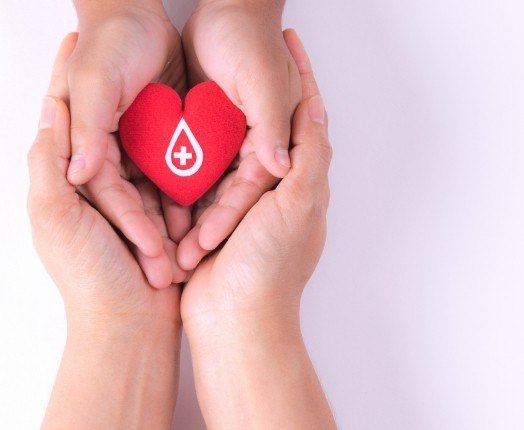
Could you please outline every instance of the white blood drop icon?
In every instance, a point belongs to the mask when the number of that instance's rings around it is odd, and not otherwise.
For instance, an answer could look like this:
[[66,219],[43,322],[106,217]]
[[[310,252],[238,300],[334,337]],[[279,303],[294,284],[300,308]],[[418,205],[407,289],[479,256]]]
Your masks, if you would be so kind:
[[[203,150],[183,117],[181,119],[170,141],[165,157],[165,160],[170,170],[176,175],[184,177],[190,176],[196,173],[202,165],[203,161]],[[179,151],[174,152],[175,145],[183,132],[186,136],[192,148],[192,151],[188,151],[189,148],[185,145],[181,146]],[[192,165],[188,163],[188,160],[193,160],[193,155],[196,159]],[[180,167],[175,166],[174,160],[176,160]],[[189,165],[192,167],[185,168],[183,167]]]

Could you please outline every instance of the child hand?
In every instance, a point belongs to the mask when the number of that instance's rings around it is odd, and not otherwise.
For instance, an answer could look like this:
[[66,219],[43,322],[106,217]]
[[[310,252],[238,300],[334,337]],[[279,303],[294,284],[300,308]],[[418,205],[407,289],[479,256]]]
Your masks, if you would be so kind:
[[151,81],[158,80],[167,67],[178,69],[178,73],[172,73],[174,86],[184,87],[184,66],[179,37],[169,20],[160,1],[155,0],[144,5],[137,1],[89,2],[77,1],[79,38],[76,46],[68,62],[62,85],[54,96],[69,99],[71,115],[72,160],[68,170],[68,180],[75,185],[84,184],[98,172],[105,158],[109,133],[116,131],[119,118],[142,89]]

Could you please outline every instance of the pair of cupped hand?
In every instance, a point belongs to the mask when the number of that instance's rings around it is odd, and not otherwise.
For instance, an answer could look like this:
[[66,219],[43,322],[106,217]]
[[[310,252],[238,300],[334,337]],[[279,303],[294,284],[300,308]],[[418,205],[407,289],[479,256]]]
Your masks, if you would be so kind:
[[[298,304],[302,289],[317,263],[325,238],[325,218],[329,195],[327,173],[332,152],[327,137],[327,119],[308,58],[295,31],[280,31],[280,14],[251,7],[224,6],[220,1],[199,7],[187,23],[182,41],[162,9],[129,8],[125,12],[100,11],[79,17],[79,32],[66,36],[56,59],[48,95],[44,100],[39,134],[29,154],[31,181],[29,208],[35,245],[43,261],[61,291],[67,310],[74,310],[75,315],[118,315],[190,320],[195,316],[203,317],[210,311],[225,311],[234,307],[248,311],[271,304],[277,307]],[[122,152],[115,134],[120,117],[143,87],[153,80],[169,84],[183,95],[189,85],[208,79],[214,80],[246,115],[249,129],[235,167],[211,190],[190,209],[175,204],[138,171]],[[188,281],[181,301],[179,288],[163,288]],[[215,250],[230,235],[226,245]]]

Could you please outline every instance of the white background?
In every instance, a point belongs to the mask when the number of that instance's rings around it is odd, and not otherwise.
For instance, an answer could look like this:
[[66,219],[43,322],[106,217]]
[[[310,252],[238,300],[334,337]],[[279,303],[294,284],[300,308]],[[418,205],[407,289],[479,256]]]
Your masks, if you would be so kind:
[[[329,113],[335,156],[331,170],[332,196],[329,239],[322,261],[305,294],[303,312],[305,338],[341,429],[364,430],[524,430],[524,7],[521,0],[395,0],[289,0],[285,16],[285,25],[297,28],[310,52]],[[0,336],[0,429],[36,429],[42,417],[64,344],[65,322],[60,298],[32,249],[25,206],[28,181],[24,158],[35,133],[40,105],[56,49],[64,34],[75,29],[75,14],[69,1],[43,0],[28,2],[2,0],[0,7]],[[176,419],[181,429],[203,429],[195,401],[186,349]],[[169,9],[183,11],[172,14],[180,26],[191,8],[180,0]]]

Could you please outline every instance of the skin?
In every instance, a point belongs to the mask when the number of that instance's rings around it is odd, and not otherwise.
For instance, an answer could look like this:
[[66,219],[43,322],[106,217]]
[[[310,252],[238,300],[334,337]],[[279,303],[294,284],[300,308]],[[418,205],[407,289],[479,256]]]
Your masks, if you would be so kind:
[[[138,252],[135,245],[119,233],[118,217],[86,186],[78,189],[68,181],[68,167],[74,145],[70,135],[71,119],[66,104],[56,97],[45,97],[38,135],[28,157],[31,182],[28,205],[35,247],[63,297],[68,327],[66,346],[42,428],[169,428],[176,401],[181,325],[183,321],[190,343],[199,402],[209,428],[298,428],[302,429],[335,428],[334,420],[305,348],[300,331],[299,308],[302,291],[318,260],[324,244],[329,193],[327,174],[331,155],[327,134],[327,120],[307,56],[295,33],[288,30],[284,39],[301,76],[304,99],[294,116],[290,170],[275,190],[266,192],[242,220],[226,244],[199,264],[182,292],[176,284],[164,289],[154,288],[155,276],[164,272],[162,267],[143,274],[144,258],[157,259]],[[101,172],[116,172],[122,188],[134,201],[137,213],[154,226],[160,237],[160,250],[176,252],[175,232],[181,235],[179,207],[163,205],[162,197],[149,199],[159,191],[137,172],[120,153],[116,140],[108,139],[108,154]],[[77,48],[77,34],[65,38],[58,56],[49,93],[58,93]],[[185,274],[174,264],[167,280],[155,280],[159,283],[173,282]]]
[[294,31],[285,31],[284,36],[301,74],[304,99],[294,116],[291,153],[292,169],[273,191],[266,192],[240,223],[223,248],[200,263],[182,293],[181,314],[190,344],[199,403],[209,429],[335,429],[335,423],[301,337],[299,311],[301,294],[318,261],[325,241],[327,208],[329,199],[328,172],[331,156],[331,148],[327,136],[327,120],[307,55]]
[[[245,114],[250,128],[237,161],[220,182],[191,208],[181,208],[161,193],[150,193],[138,188],[140,199],[123,184],[116,172],[107,172],[107,160],[111,161],[114,138],[111,133],[117,129],[119,118],[143,87],[153,80],[169,84],[182,94],[186,93],[185,68],[180,39],[167,17],[161,0],[75,0],[79,23],[78,42],[56,85],[50,89],[49,95],[69,101],[71,113],[72,158],[67,172],[70,184],[81,186],[80,190],[89,201],[103,210],[103,214],[135,245],[140,264],[151,284],[158,288],[168,287],[171,281],[179,281],[180,268],[191,271],[205,255],[217,247],[232,231],[257,200],[290,170],[288,151],[291,117],[301,97],[299,74],[280,32],[283,1],[201,0],[185,28],[183,42],[188,62],[187,68],[191,86],[203,80],[214,79]],[[163,249],[158,245],[165,242],[162,230],[154,233],[146,212],[140,209],[144,200],[154,200],[167,221],[168,237],[172,241]],[[170,274],[169,258],[179,242],[175,252],[178,263]],[[129,175],[121,175],[126,181]]]
[[201,0],[184,28],[183,41],[188,67],[188,79],[191,85],[209,79],[216,81],[231,99],[245,114],[249,129],[237,163],[228,175],[198,203],[193,217],[195,226],[181,242],[177,254],[180,266],[188,270],[194,269],[203,256],[215,248],[231,233],[251,207],[257,202],[264,192],[274,187],[277,177],[282,178],[289,170],[290,164],[288,152],[291,120],[294,111],[301,98],[301,86],[299,73],[282,35],[281,20],[284,1],[266,0],[251,1],[239,0]]
[[[115,131],[120,117],[143,87],[152,81],[161,81],[184,93],[186,87],[184,62],[180,37],[169,21],[160,1],[143,2],[127,0],[104,1],[100,0],[76,0],[79,19],[79,33],[70,35],[64,43],[55,68],[47,95],[67,101],[71,112],[71,130],[72,152],[67,172],[68,182],[79,187],[79,192],[103,214],[133,245],[133,251],[150,284],[158,288],[163,288],[184,279],[185,275],[175,262],[176,243],[190,228],[190,214],[173,207],[173,203],[164,196],[121,156],[115,136],[111,132]],[[171,229],[167,232],[163,218],[164,211],[171,220]]]
[[136,258],[108,221],[76,192],[65,177],[71,150],[69,134],[69,114],[65,104],[60,100],[47,97],[44,101],[40,131],[28,157],[31,182],[28,207],[35,246],[48,271],[58,287],[64,301],[67,319],[67,338],[66,347],[42,428],[46,429],[141,428],[167,428],[171,420],[177,393],[181,326],[179,309],[180,289],[176,286],[160,290],[152,287],[143,274]]

